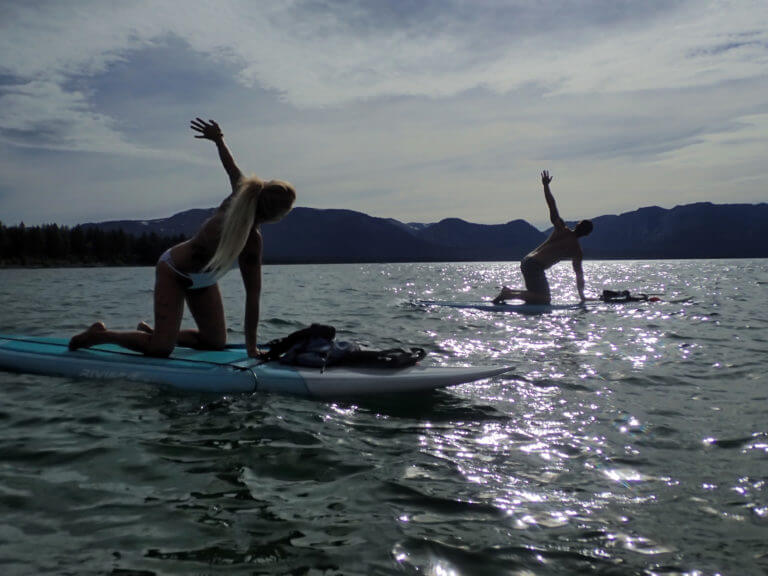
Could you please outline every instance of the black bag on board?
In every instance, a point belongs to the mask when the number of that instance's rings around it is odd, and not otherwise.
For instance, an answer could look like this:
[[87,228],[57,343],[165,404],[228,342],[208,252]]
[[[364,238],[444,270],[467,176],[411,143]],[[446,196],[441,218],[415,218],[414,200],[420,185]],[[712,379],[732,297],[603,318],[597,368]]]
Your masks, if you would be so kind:
[[632,295],[628,290],[616,291],[604,289],[600,298],[604,302],[613,302],[615,303],[628,302],[647,301],[649,297],[645,294]]
[[266,361],[276,360],[284,364],[322,368],[339,365],[378,368],[401,368],[414,365],[426,356],[426,351],[422,348],[393,348],[381,350],[365,349],[353,342],[335,340],[335,327],[319,324],[313,324],[308,327],[296,331],[283,338],[276,339],[267,343],[269,349],[266,355]]

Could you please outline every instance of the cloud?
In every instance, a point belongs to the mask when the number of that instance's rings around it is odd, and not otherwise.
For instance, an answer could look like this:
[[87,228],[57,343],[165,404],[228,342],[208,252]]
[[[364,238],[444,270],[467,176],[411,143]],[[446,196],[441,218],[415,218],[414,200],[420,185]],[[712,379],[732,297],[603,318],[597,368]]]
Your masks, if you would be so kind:
[[243,84],[271,89],[296,107],[313,108],[393,96],[447,97],[480,87],[503,93],[535,82],[555,92],[613,92],[696,86],[764,74],[768,48],[768,30],[754,25],[768,16],[768,6],[763,2],[579,2],[435,2],[324,2],[314,1],[271,4],[240,1],[212,2],[53,3],[12,10],[2,29],[3,72],[19,78],[63,83],[68,77],[98,74],[136,51],[175,35],[204,57],[236,64]]
[[[356,197],[354,207],[401,218],[429,220],[429,212],[490,221],[498,217],[492,206],[517,189],[516,209],[538,213],[538,197],[527,207],[531,178],[546,166],[569,174],[575,193],[596,194],[592,170],[609,170],[632,183],[632,194],[649,188],[661,177],[648,167],[673,172],[687,185],[674,163],[707,164],[730,143],[748,136],[741,124],[768,112],[768,30],[757,24],[768,19],[766,2],[677,0],[633,2],[552,0],[547,2],[432,0],[419,1],[297,0],[286,2],[137,0],[119,3],[75,0],[65,2],[2,3],[0,15],[0,148],[62,152],[53,165],[82,162],[94,182],[78,180],[74,169],[70,193],[85,198],[85,188],[95,196],[121,165],[131,166],[138,174],[120,184],[123,194],[110,209],[148,213],[155,186],[174,191],[155,208],[181,207],[221,183],[215,157],[182,132],[190,116],[210,113],[223,123],[234,150],[261,173],[286,178],[301,186],[303,205],[335,206]],[[766,179],[748,180],[755,154],[766,147],[763,122],[738,147],[750,160],[737,162],[752,191]],[[482,190],[488,201],[479,202],[466,191]],[[175,178],[157,176],[162,170],[177,169]],[[143,189],[129,201],[131,186]],[[9,190],[7,171],[0,186]],[[40,178],[43,189],[53,183]]]
[[138,149],[123,140],[111,126],[112,120],[108,117],[93,111],[87,99],[81,92],[65,90],[56,82],[40,80],[4,87],[0,101],[2,109],[2,126],[4,138],[7,142],[22,146],[78,151],[91,151],[108,150],[114,153],[136,153]]

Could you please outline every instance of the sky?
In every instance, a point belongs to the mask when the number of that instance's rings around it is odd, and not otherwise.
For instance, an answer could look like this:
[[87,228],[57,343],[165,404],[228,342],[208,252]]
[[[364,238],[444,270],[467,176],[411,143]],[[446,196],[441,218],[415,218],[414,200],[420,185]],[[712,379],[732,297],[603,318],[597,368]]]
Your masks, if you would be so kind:
[[522,218],[543,229],[548,221],[539,172],[548,168],[561,216],[569,220],[621,213],[652,205],[667,207],[697,202],[768,202],[768,3],[764,0],[540,0],[290,0],[278,2],[180,0],[84,1],[0,0],[0,221],[7,225],[163,218],[186,209],[216,206],[229,192],[213,143],[194,138],[188,122],[198,116],[218,122],[242,172],[290,181],[297,189],[297,206],[349,209],[408,222],[435,222],[450,216],[488,225]]

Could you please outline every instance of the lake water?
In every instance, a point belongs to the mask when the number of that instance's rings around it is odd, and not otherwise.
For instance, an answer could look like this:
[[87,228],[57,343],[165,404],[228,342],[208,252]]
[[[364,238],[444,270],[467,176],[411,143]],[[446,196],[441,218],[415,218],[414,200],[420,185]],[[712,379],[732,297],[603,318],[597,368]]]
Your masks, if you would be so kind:
[[[265,341],[316,321],[337,326],[340,338],[382,347],[413,344],[430,350],[425,362],[434,365],[514,364],[511,375],[414,397],[337,403],[263,394],[216,397],[174,393],[144,385],[0,373],[0,572],[4,574],[77,574],[506,575],[766,575],[768,564],[768,260],[585,262],[587,285],[593,294],[605,288],[664,294],[665,299],[692,297],[689,302],[604,306],[529,316],[413,306],[414,299],[476,299],[495,295],[502,283],[521,284],[517,263],[267,266],[265,270],[260,340]],[[0,270],[0,333],[68,336],[100,318],[113,328],[132,328],[139,319],[151,319],[152,268]],[[232,342],[241,341],[243,292],[238,275],[230,274],[222,283]],[[562,264],[551,271],[554,299],[570,303],[577,297],[571,267]]]

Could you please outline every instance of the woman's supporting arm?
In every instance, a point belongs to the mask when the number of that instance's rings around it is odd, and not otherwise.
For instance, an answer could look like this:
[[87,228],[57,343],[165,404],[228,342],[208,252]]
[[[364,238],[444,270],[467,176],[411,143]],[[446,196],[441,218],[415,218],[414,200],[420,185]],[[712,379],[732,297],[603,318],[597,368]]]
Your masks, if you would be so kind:
[[262,238],[259,229],[253,229],[244,249],[241,253],[238,260],[244,284],[246,294],[245,311],[245,336],[247,352],[250,357],[259,357],[261,354],[257,346],[257,332],[260,313],[260,297],[262,282]]

